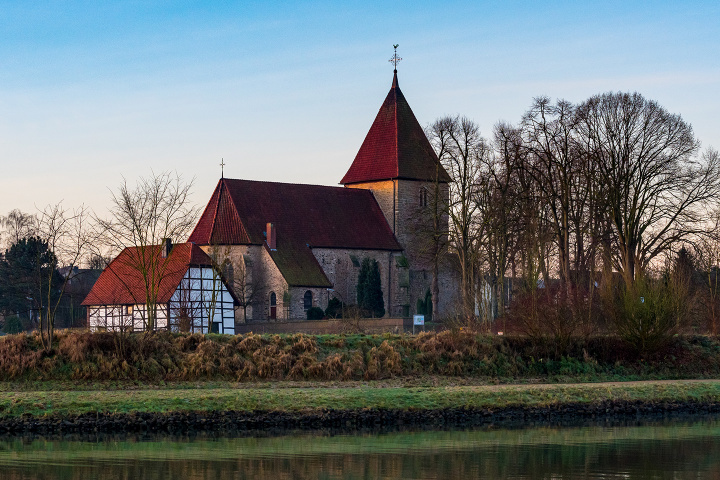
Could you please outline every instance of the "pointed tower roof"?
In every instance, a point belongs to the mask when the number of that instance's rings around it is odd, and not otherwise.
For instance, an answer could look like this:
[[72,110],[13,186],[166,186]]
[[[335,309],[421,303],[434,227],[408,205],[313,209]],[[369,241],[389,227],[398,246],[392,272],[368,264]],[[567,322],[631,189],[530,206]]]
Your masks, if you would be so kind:
[[438,165],[438,158],[399,87],[396,69],[391,88],[351,166],[340,183],[345,185],[359,183],[393,179],[405,179],[427,181],[435,181],[437,175],[440,182],[450,182],[450,177],[442,166]]

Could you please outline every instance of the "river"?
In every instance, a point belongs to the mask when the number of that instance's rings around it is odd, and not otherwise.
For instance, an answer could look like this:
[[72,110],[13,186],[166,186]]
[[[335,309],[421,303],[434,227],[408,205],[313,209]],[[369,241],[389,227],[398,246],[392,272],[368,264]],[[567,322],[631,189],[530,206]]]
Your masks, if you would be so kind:
[[693,420],[674,420],[626,425],[546,426],[526,428],[486,428],[471,430],[432,431],[405,431],[332,435],[300,433],[277,436],[228,438],[186,437],[12,438],[0,438],[0,479],[41,479],[88,480],[93,478],[150,479],[269,479],[458,479],[481,478],[544,479],[662,479],[679,478],[720,479],[720,418],[705,418]]

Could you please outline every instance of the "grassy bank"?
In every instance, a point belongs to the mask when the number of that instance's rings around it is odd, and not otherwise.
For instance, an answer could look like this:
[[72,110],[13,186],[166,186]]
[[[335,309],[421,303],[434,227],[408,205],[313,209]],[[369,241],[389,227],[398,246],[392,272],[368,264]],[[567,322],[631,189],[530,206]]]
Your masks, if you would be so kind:
[[226,381],[243,382],[263,380],[328,381],[371,380],[432,375],[500,382],[516,382],[520,380],[559,381],[589,381],[679,378],[710,378],[720,376],[720,342],[717,338],[704,336],[675,337],[667,347],[652,356],[638,357],[616,337],[595,337],[568,341],[561,345],[549,339],[532,339],[525,337],[494,337],[465,332],[446,331],[416,335],[241,335],[237,336],[159,333],[151,335],[139,334],[122,336],[110,333],[60,332],[50,353],[43,351],[37,336],[21,334],[0,337],[0,381],[138,381],[148,383],[179,381]]
[[421,410],[438,410],[452,408],[494,409],[520,406],[527,408],[569,404],[588,404],[606,401],[640,401],[650,403],[675,402],[698,402],[707,403],[720,402],[720,381],[675,381],[669,382],[609,383],[562,385],[521,385],[414,387],[390,387],[378,388],[373,384],[342,388],[328,388],[317,385],[310,388],[283,388],[283,384],[258,388],[202,388],[194,389],[169,387],[131,390],[67,390],[3,392],[0,396],[0,417],[17,417],[23,414],[38,416],[56,415],[65,416],[91,412],[114,413],[149,412],[163,413],[192,411],[203,412],[228,410],[246,412],[258,410],[290,412],[306,412],[325,409],[341,410],[380,409]]

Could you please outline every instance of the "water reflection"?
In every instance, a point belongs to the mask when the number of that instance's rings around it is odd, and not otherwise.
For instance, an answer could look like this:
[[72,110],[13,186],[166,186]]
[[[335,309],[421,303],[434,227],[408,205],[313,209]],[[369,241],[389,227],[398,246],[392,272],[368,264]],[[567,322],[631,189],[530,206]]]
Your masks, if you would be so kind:
[[0,479],[86,479],[95,478],[147,479],[163,478],[218,479],[356,479],[395,478],[429,479],[474,478],[560,479],[633,478],[720,478],[720,422],[716,418],[692,422],[680,421],[628,426],[545,427],[522,429],[483,429],[467,431],[430,431],[330,436],[302,434],[262,438],[161,438],[157,439],[108,438],[92,441],[49,439],[0,439]]

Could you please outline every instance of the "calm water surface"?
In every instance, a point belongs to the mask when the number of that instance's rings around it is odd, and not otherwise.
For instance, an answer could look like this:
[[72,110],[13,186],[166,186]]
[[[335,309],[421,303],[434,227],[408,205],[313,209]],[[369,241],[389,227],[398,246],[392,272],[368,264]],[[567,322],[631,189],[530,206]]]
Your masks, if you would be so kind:
[[332,436],[303,434],[263,438],[218,438],[106,439],[95,441],[44,439],[0,439],[0,479],[71,479],[88,480],[94,478],[148,479],[170,478],[183,479],[374,479],[379,478],[436,479],[495,478],[531,479],[720,479],[720,420],[705,419],[700,421],[679,421],[629,426],[544,427],[540,428],[405,432]]

